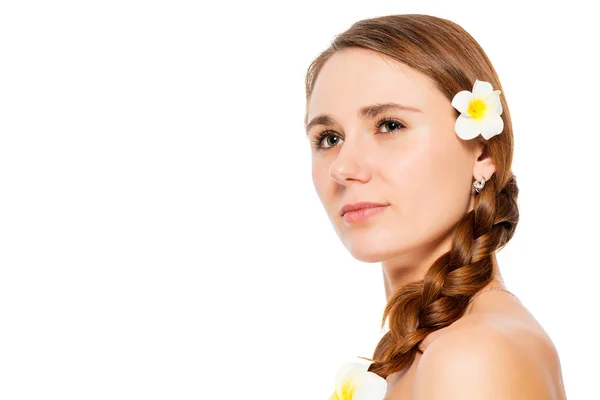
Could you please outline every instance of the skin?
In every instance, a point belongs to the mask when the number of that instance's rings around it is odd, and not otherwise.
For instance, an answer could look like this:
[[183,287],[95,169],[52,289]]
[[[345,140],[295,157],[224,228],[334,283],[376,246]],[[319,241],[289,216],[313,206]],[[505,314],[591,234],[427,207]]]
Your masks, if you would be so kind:
[[[496,170],[492,158],[483,156],[483,138],[464,141],[454,131],[456,115],[450,101],[437,89],[430,78],[399,62],[384,59],[378,53],[363,49],[347,49],[333,55],[321,69],[308,105],[308,121],[321,114],[329,114],[336,122],[329,126],[319,125],[310,127],[307,133],[311,143],[321,131],[330,130],[333,137],[325,140],[325,151],[312,150],[312,178],[317,193],[339,238],[355,258],[367,263],[382,262],[386,298],[403,283],[421,279],[435,259],[450,249],[450,235],[453,225],[474,206],[473,181],[485,177],[487,181]],[[339,212],[343,204],[367,201],[390,204],[383,213],[359,223],[346,223]],[[356,112],[364,105],[392,102],[416,108],[422,111],[392,110],[373,118],[360,119]],[[383,115],[396,120],[407,128],[398,129],[398,124],[386,123],[378,129],[375,124]],[[500,273],[496,270],[496,279],[501,281]]]
[[[472,140],[464,141],[453,131],[457,113],[449,101],[435,86],[431,79],[404,64],[387,59],[375,52],[364,49],[346,49],[333,55],[321,69],[309,102],[307,122],[325,113],[334,119],[331,124],[310,126],[306,133],[311,143],[312,174],[315,189],[339,238],[355,258],[368,263],[381,262],[386,298],[402,284],[422,279],[434,260],[449,250],[451,229],[464,214],[473,209],[475,192],[471,183],[484,177],[488,180],[495,171],[493,160],[485,155],[485,140],[480,136]],[[487,291],[478,296],[456,322],[429,335],[422,343],[423,355],[418,354],[410,367],[387,376],[388,388],[385,400],[410,399],[414,400],[503,398],[520,399],[565,399],[558,356],[550,339],[539,324],[514,296],[502,291]],[[384,212],[359,223],[346,223],[339,212],[343,204],[367,201],[387,204]],[[356,112],[365,105],[393,102],[419,109],[421,111],[391,110],[375,117],[359,118]],[[504,287],[496,259],[492,256],[495,277],[488,286]],[[326,150],[317,151],[312,146],[319,133],[327,129],[331,135],[320,143]],[[400,123],[388,122],[377,128],[377,121],[384,116]],[[456,368],[457,362],[466,367]]]

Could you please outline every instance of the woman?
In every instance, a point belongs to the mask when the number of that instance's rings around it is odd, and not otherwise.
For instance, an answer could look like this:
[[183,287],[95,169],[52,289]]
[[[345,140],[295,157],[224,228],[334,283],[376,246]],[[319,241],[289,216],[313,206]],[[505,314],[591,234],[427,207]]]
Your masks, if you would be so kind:
[[306,78],[306,132],[311,144],[312,176],[316,191],[340,239],[355,258],[368,263],[381,261],[387,302],[383,317],[389,328],[376,347],[368,371],[385,379],[385,400],[419,399],[565,399],[558,353],[545,331],[514,295],[506,289],[494,254],[511,239],[519,219],[517,183],[511,169],[513,154],[513,134],[508,106],[498,77],[488,57],[476,41],[456,23],[429,15],[391,15],[359,21],[342,33],[311,63]]

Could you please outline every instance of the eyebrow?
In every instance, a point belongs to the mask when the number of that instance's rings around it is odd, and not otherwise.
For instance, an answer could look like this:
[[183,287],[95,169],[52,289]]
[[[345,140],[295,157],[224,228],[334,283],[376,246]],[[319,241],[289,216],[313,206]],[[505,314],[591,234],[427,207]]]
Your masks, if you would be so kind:
[[[362,119],[369,118],[373,118],[385,112],[392,110],[403,110],[417,112],[423,112],[420,109],[391,102],[379,103],[362,107],[357,113],[358,117]],[[329,115],[323,114],[312,119],[306,126],[306,132],[307,136],[311,128],[317,125],[321,125],[330,126],[335,124],[335,119]]]

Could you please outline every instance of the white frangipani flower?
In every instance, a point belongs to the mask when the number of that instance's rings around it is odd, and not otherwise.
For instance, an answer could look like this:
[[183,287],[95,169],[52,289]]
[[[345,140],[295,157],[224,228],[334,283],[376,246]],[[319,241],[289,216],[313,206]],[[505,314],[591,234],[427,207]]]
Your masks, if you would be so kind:
[[335,391],[331,396],[329,400],[382,400],[386,394],[387,388],[387,383],[385,379],[374,373],[367,371],[370,363],[358,362],[348,362],[341,367],[337,374],[335,385]]
[[499,95],[502,91],[498,90],[494,91],[492,85],[488,82],[476,80],[472,92],[464,90],[456,94],[451,102],[452,106],[461,113],[457,119],[455,125],[455,131],[459,137],[465,140],[469,140],[476,137],[480,134],[487,140],[503,131],[504,125],[501,115],[503,111]]

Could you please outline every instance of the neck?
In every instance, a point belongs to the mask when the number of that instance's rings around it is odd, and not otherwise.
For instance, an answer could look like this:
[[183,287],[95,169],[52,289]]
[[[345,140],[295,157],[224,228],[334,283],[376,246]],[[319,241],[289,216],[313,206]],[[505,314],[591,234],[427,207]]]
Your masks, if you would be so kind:
[[[386,300],[401,287],[409,283],[418,281],[424,278],[428,270],[435,261],[441,256],[450,250],[452,237],[449,235],[440,240],[429,244],[416,249],[414,248],[405,253],[396,255],[395,257],[382,262],[382,268]],[[495,253],[492,253],[493,273],[493,280],[503,285],[504,284],[499,270]]]

